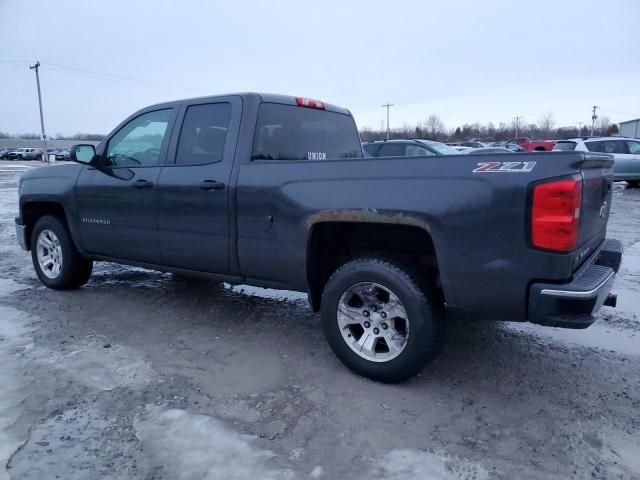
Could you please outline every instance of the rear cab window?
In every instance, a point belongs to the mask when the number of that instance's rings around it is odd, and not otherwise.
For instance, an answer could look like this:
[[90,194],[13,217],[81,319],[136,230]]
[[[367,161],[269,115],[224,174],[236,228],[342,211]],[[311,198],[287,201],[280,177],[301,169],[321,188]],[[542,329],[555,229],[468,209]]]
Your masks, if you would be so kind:
[[354,120],[350,115],[331,111],[305,107],[265,102],[260,105],[257,122],[252,155],[252,160],[328,160],[362,158],[363,154],[359,136]]

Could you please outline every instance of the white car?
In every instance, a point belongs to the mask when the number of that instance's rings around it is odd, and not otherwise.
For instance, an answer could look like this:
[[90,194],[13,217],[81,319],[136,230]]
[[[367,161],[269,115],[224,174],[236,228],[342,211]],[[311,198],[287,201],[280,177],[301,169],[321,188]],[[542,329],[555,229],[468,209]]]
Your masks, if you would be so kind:
[[614,168],[614,180],[619,181],[626,180],[630,187],[636,188],[640,186],[640,140],[622,137],[584,137],[557,141],[553,149],[555,151],[577,151],[607,153],[613,155],[615,161]]
[[8,159],[13,160],[21,160],[25,159],[25,155],[26,156],[35,152],[36,152],[37,148],[26,148],[22,147],[24,148],[18,148],[9,152],[7,155]]
[[475,148],[466,146],[452,146],[452,148],[460,152],[465,152],[475,150]]

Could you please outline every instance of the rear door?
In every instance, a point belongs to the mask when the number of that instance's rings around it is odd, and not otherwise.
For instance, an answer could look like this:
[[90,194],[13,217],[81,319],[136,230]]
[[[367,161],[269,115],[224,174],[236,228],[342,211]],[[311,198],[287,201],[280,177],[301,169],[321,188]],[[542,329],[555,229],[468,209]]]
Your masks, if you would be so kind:
[[623,163],[623,165],[620,165],[618,171],[624,176],[626,180],[640,180],[640,141],[636,140],[624,140],[627,146],[628,154]]
[[158,182],[158,234],[162,263],[169,266],[212,273],[226,273],[229,267],[230,226],[229,209],[230,197],[233,193],[230,184],[243,101],[238,97],[220,97],[210,101],[187,101],[182,106],[174,136],[171,141],[168,161],[162,170]]
[[629,151],[627,142],[625,139],[614,138],[610,139],[605,139],[585,142],[588,151],[612,154],[615,160],[614,171],[614,176],[615,180],[625,180],[628,176],[630,170],[633,170],[633,163],[634,155],[631,155]]

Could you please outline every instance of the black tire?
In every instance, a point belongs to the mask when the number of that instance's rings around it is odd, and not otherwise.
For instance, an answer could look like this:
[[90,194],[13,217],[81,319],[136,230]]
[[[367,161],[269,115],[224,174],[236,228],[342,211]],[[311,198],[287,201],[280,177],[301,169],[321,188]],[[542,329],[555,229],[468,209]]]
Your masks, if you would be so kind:
[[640,186],[640,180],[627,180],[627,188],[639,188]]
[[[394,261],[372,258],[361,258],[347,262],[334,272],[326,284],[322,296],[321,313],[324,333],[330,346],[338,358],[355,373],[371,379],[387,383],[396,383],[409,379],[421,371],[425,364],[437,354],[441,347],[444,334],[443,305],[433,288],[418,274],[407,267]],[[402,303],[406,311],[410,325],[409,334],[402,352],[394,358],[383,362],[368,360],[355,353],[342,336],[338,323],[337,308],[343,293],[353,286],[363,282],[374,282],[392,291]]]
[[[93,261],[83,258],[76,248],[65,221],[57,216],[48,215],[40,218],[36,223],[33,229],[30,240],[32,259],[35,270],[41,282],[47,287],[58,290],[66,290],[79,288],[87,282],[92,273]],[[37,244],[39,236],[45,229],[53,232],[59,241],[61,253],[61,267],[57,276],[53,279],[44,272],[38,260],[38,248]]]

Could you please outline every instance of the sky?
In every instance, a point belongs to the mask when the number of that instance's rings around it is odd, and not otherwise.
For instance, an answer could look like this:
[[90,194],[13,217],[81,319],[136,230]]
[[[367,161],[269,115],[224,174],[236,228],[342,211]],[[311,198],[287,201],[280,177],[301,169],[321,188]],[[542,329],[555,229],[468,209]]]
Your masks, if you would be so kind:
[[0,132],[40,132],[35,74],[27,67],[39,59],[46,134],[107,133],[135,110],[161,101],[250,90],[304,96],[350,108],[360,127],[382,128],[386,115],[383,103],[391,103],[391,128],[423,122],[431,114],[439,115],[447,127],[476,122],[511,123],[516,115],[533,124],[544,112],[553,112],[557,127],[591,123],[591,106],[600,105],[599,113],[617,122],[640,117],[640,52],[639,48],[640,0],[527,0],[368,1],[324,0],[320,2],[290,1],[111,0],[95,1],[0,0]]

